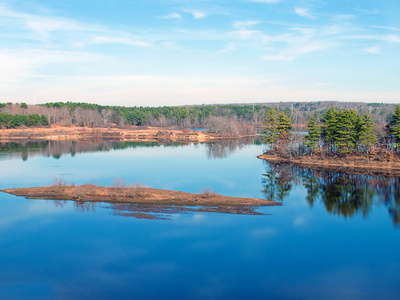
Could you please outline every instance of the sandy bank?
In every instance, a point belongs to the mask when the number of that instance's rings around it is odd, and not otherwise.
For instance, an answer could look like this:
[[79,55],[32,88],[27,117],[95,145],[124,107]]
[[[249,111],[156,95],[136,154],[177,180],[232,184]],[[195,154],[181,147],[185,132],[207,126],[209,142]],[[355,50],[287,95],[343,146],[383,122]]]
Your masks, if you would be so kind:
[[0,142],[10,142],[14,140],[30,140],[35,141],[46,140],[50,141],[59,140],[71,140],[75,141],[99,139],[106,140],[135,142],[140,141],[153,142],[157,141],[176,142],[204,142],[224,139],[239,138],[244,136],[231,137],[233,136],[223,136],[201,131],[177,130],[167,130],[163,128],[148,128],[144,129],[138,128],[125,129],[113,128],[100,128],[56,126],[52,126],[47,128],[4,129],[0,129]]
[[294,164],[320,171],[326,171],[343,172],[353,174],[366,174],[375,175],[396,176],[400,176],[400,160],[393,158],[388,158],[377,161],[378,160],[368,159],[364,157],[360,157],[332,158],[323,158],[316,155],[312,156],[302,156],[294,158],[284,158],[274,155],[263,154],[256,157],[270,162],[277,163],[287,163]]

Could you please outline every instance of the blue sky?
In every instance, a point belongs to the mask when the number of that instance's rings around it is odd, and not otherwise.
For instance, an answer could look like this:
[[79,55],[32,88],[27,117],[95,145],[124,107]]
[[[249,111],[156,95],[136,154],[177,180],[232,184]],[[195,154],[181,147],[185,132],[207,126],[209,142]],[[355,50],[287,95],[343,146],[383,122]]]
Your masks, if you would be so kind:
[[185,0],[138,0],[36,1],[0,0],[0,101],[39,103],[51,101],[80,101],[111,105],[148,106],[220,103],[253,103],[283,101],[321,101],[328,100],[400,103],[400,0],[300,0],[233,0],[229,1]]

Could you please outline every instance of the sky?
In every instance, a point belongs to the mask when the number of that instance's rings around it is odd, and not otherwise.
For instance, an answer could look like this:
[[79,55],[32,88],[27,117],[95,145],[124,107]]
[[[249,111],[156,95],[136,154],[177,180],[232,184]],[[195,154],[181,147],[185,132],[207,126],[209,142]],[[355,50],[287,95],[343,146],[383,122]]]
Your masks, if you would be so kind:
[[0,0],[0,102],[25,102],[30,104],[60,101],[87,102],[106,105],[149,106],[240,103],[255,103],[289,101],[352,101],[400,103],[400,0],[225,0],[130,0],[32,0],[28,1]]

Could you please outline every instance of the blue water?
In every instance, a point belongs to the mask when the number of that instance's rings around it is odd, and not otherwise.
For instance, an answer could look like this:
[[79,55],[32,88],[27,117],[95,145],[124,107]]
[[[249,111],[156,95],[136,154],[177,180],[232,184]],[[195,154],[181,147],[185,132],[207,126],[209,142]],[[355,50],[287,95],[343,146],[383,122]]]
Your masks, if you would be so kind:
[[[373,195],[365,216],[360,209],[350,216],[330,213],[320,194],[311,207],[303,180],[292,180],[286,181],[291,187],[284,197],[282,207],[268,207],[261,210],[265,215],[234,215],[214,213],[175,213],[166,220],[152,220],[121,216],[104,203],[87,210],[80,208],[73,202],[58,203],[46,200],[31,200],[0,193],[0,299],[136,299],[140,298],[243,299],[259,298],[278,299],[395,299],[400,297],[399,275],[400,259],[396,249],[400,244],[400,231],[388,209],[398,199],[390,193],[386,202],[378,192]],[[206,186],[223,195],[266,198],[265,174],[272,170],[268,164],[254,157],[263,151],[262,146],[251,144],[212,153],[210,144],[183,146],[138,147],[115,150],[56,155],[60,158],[30,153],[24,161],[17,150],[4,156],[0,161],[1,172],[0,188],[51,185],[55,177],[62,177],[69,183],[81,184],[93,181],[97,184],[110,185],[116,176],[130,183],[140,182],[151,187],[197,192]]]

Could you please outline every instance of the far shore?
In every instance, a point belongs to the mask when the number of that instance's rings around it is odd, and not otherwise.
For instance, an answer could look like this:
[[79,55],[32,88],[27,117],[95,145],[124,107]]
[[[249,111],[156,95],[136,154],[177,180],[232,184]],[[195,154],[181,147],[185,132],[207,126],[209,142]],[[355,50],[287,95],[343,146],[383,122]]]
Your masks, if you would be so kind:
[[257,156],[257,158],[262,159],[268,162],[277,163],[293,164],[319,171],[324,171],[343,172],[353,174],[379,175],[390,176],[400,176],[400,162],[398,159],[391,157],[385,157],[379,160],[367,159],[366,157],[354,156],[350,156],[342,158],[338,157],[322,157],[318,155],[310,156],[301,156],[289,158],[283,158],[277,155],[264,154]]
[[223,196],[207,190],[199,194],[187,193],[185,192],[157,189],[139,186],[129,187],[106,187],[89,184],[78,186],[73,185],[69,186],[57,185],[42,187],[21,188],[0,190],[2,192],[31,199],[67,200],[71,200],[82,203],[87,202],[105,202],[115,204],[131,204],[158,205],[180,207],[190,206],[191,207],[197,206],[202,207],[201,211],[242,214],[261,214],[255,211],[255,208],[267,206],[277,206],[282,204],[278,202],[253,198],[246,198]]
[[161,141],[172,142],[204,142],[215,141],[225,139],[240,138],[250,136],[256,136],[257,134],[235,136],[227,135],[220,135],[204,131],[188,130],[169,129],[154,127],[143,128],[139,127],[134,127],[123,129],[111,127],[112,128],[66,126],[52,125],[51,127],[31,128],[5,129],[0,129],[0,142],[10,142],[18,140],[37,141],[62,141],[67,140],[78,141],[98,139],[126,142],[157,142]]

